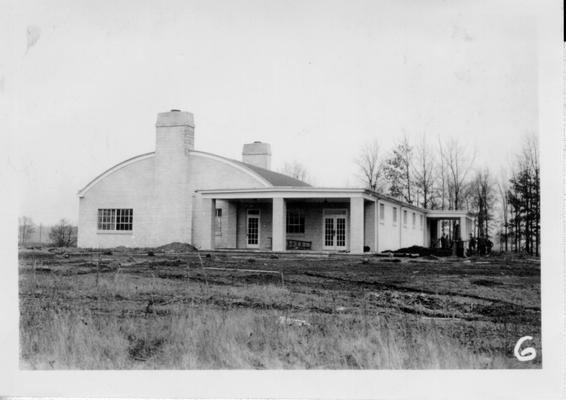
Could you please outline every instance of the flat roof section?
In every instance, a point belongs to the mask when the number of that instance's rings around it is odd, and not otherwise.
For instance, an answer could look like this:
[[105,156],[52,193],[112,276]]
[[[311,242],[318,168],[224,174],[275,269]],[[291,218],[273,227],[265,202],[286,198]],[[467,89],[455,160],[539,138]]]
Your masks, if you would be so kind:
[[473,214],[465,210],[427,210],[427,219],[459,219],[463,217],[473,218]]

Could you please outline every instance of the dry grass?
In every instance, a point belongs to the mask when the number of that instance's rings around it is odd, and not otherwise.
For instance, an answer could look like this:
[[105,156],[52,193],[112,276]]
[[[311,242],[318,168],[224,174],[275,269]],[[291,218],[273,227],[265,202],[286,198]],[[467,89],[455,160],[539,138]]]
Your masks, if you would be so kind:
[[313,326],[298,327],[280,324],[277,313],[267,311],[233,310],[219,310],[209,307],[189,309],[183,306],[178,306],[169,316],[118,318],[112,315],[104,316],[81,311],[50,310],[41,312],[41,317],[29,313],[22,321],[22,357],[26,367],[44,369],[94,369],[155,368],[178,369],[267,368],[271,369],[292,368],[348,369],[353,368],[388,369],[437,368],[509,368],[509,363],[503,357],[474,354],[452,340],[447,340],[434,325],[412,321],[389,321],[385,318],[371,317],[365,320],[349,316],[305,316]]
[[[20,270],[20,311],[21,367],[35,369],[288,369],[415,369],[450,368],[538,368],[541,363],[518,363],[509,351],[520,332],[532,332],[533,325],[520,322],[474,321],[450,317],[473,311],[487,301],[471,304],[446,296],[437,298],[434,306],[442,318],[426,317],[433,311],[427,301],[435,298],[400,292],[382,291],[373,298],[373,293],[363,289],[327,288],[317,280],[299,284],[256,283],[254,275],[246,280],[240,275],[228,278],[220,272],[215,276],[203,277],[201,272],[186,274],[182,265],[164,274],[165,269],[140,271],[136,269],[97,273],[95,268],[80,274],[62,264],[50,263],[47,272],[40,273],[41,263],[22,262]],[[281,316],[308,321],[308,326],[281,324]]]

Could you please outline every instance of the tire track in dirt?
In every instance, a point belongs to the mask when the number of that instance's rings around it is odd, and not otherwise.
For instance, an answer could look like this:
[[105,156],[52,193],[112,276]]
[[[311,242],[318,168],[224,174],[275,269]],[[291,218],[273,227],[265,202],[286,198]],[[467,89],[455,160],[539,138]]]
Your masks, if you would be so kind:
[[519,307],[527,310],[540,312],[540,307],[525,306],[503,300],[490,298],[482,296],[448,291],[444,291],[438,292],[425,289],[420,289],[392,284],[383,283],[372,281],[362,281],[349,279],[305,271],[303,274],[307,276],[343,282],[360,286],[365,286],[376,287],[380,289],[391,290],[395,290],[400,292],[419,293],[442,296],[454,296],[467,298],[495,303],[513,307]]

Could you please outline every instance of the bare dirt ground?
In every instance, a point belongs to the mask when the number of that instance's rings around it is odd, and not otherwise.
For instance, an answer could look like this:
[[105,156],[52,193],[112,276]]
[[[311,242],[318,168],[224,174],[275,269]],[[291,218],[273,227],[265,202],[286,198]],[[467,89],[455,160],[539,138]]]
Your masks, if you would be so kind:
[[[514,256],[498,256],[468,259],[406,258],[340,255],[322,256],[313,255],[224,252],[196,252],[173,248],[149,251],[145,249],[81,250],[21,250],[20,255],[21,367],[26,368],[89,368],[510,368],[541,368],[540,307],[540,263],[538,259]],[[531,335],[539,356],[533,361],[519,362],[512,354],[518,338]]]

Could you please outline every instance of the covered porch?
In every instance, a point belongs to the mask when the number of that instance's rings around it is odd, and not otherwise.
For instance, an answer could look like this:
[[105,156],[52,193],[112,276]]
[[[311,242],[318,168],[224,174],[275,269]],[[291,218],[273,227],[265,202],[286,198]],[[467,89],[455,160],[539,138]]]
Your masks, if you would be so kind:
[[432,210],[427,213],[427,226],[425,242],[430,248],[452,248],[454,243],[458,241],[464,242],[464,248],[467,247],[467,243],[473,231],[474,223],[473,215],[463,210]]
[[292,250],[312,251],[347,252],[358,254],[377,248],[376,198],[363,189],[289,188],[267,188],[261,189],[206,190],[198,191],[200,205],[194,217],[200,219],[194,226],[198,227],[193,234],[193,238],[202,249],[237,249],[262,250],[280,252]]

